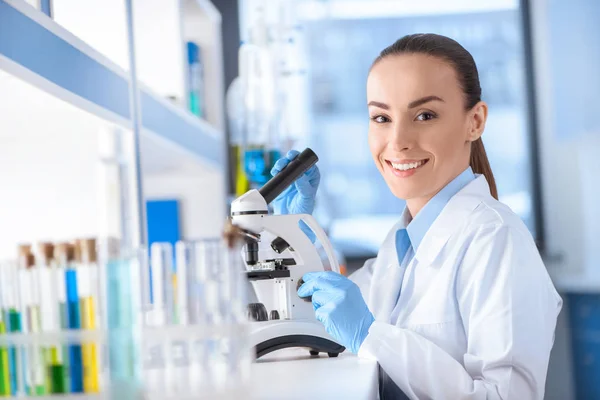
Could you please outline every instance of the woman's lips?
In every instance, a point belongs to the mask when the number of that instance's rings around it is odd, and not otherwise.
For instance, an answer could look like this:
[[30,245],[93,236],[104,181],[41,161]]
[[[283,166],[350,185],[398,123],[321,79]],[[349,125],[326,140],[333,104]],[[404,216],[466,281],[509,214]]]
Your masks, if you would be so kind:
[[[429,159],[424,159],[420,160],[402,160],[398,162],[394,161],[386,160],[386,164],[392,173],[396,176],[403,178],[410,177],[416,173],[424,166],[428,163]],[[407,167],[409,169],[402,169]]]

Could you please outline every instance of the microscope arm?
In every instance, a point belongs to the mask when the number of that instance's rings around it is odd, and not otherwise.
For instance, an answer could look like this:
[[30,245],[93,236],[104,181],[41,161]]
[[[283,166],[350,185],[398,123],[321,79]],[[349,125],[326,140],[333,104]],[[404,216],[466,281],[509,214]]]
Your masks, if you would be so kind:
[[339,272],[339,265],[334,253],[333,248],[326,234],[316,221],[313,216],[306,214],[291,214],[289,215],[273,215],[262,218],[262,226],[265,230],[270,232],[285,240],[290,246],[301,260],[304,265],[308,267],[304,272],[318,271],[322,265],[321,261],[315,246],[300,228],[299,222],[303,221],[309,226],[323,246],[331,268],[334,272]]
[[333,247],[329,239],[324,231],[313,216],[308,214],[301,214],[300,217],[311,229],[324,248],[326,254],[332,271],[339,273],[340,271],[339,264],[334,252]]

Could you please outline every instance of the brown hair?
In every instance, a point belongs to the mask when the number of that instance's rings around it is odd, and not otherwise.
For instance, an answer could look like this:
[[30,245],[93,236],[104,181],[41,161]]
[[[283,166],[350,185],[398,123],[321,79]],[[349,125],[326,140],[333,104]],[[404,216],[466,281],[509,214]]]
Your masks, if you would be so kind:
[[[464,93],[466,110],[472,109],[481,99],[481,90],[477,67],[471,54],[456,41],[447,37],[435,34],[415,34],[405,36],[383,50],[373,63],[375,65],[384,58],[391,55],[410,54],[424,54],[439,58],[447,62],[455,69],[459,83]],[[482,139],[480,138],[471,143],[470,165],[474,173],[483,174],[488,182],[492,196],[498,200],[497,187],[485,149]]]

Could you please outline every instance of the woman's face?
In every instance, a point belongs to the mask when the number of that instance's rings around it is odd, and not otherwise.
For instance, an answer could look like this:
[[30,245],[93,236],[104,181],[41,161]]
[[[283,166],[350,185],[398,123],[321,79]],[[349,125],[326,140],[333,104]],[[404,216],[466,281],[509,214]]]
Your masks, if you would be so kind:
[[367,98],[370,121],[369,130],[369,145],[376,165],[394,195],[409,202],[413,200],[422,200],[423,205],[448,183],[468,167],[469,163],[471,142],[482,134],[488,107],[482,101],[471,110],[465,111],[465,98],[453,67],[441,59],[421,54],[391,55],[379,61],[371,70],[367,84]]

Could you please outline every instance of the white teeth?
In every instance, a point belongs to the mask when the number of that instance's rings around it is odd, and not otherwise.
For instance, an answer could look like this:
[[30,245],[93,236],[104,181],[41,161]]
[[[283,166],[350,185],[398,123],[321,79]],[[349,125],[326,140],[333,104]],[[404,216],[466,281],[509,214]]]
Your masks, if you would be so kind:
[[390,162],[393,168],[398,170],[405,171],[410,169],[414,169],[420,166],[425,162],[423,161],[417,161],[419,162],[409,163],[404,164],[392,163]]

